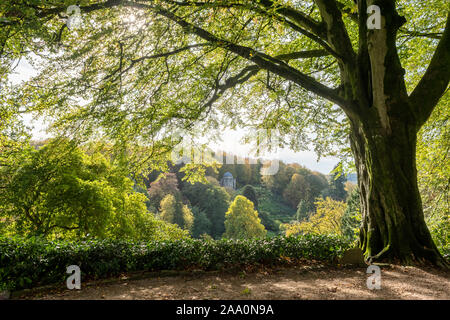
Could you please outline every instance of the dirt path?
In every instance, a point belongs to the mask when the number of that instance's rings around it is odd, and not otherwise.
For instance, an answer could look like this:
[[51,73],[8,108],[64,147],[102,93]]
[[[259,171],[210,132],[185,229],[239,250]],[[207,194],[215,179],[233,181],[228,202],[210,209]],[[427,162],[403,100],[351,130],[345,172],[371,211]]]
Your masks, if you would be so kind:
[[342,268],[318,266],[293,266],[268,271],[227,273],[202,273],[189,275],[163,276],[132,280],[124,278],[107,283],[94,283],[82,284],[82,290],[70,291],[66,289],[61,289],[24,295],[18,297],[24,299],[197,299],[346,299],[441,299],[450,300],[450,276],[449,272],[423,268],[392,266],[381,267],[381,290],[368,290],[366,283],[368,275],[365,268]]

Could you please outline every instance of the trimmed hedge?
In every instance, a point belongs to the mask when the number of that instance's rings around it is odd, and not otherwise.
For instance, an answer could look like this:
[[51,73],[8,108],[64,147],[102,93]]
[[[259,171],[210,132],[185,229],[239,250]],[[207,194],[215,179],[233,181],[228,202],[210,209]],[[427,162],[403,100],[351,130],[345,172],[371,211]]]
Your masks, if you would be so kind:
[[55,283],[63,283],[68,276],[65,269],[70,265],[78,265],[81,270],[83,279],[99,279],[118,275],[122,273],[136,271],[182,270],[191,269],[215,270],[230,267],[259,264],[278,264],[287,258],[294,259],[302,258],[325,261],[331,261],[349,247],[350,243],[341,238],[321,235],[308,235],[292,237],[278,237],[262,239],[238,240],[190,240],[140,242],[109,240],[93,240],[76,242],[62,241],[48,241],[40,239],[0,238],[0,289],[14,290]]

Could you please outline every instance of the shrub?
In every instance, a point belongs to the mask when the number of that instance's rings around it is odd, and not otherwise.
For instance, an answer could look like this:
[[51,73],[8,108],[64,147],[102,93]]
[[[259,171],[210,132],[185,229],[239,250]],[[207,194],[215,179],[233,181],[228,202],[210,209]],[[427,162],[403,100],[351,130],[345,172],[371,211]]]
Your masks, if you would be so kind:
[[279,237],[260,239],[230,240],[201,240],[193,239],[162,241],[136,242],[121,240],[93,240],[73,242],[67,241],[50,241],[40,238],[0,238],[0,286],[13,290],[55,283],[63,283],[68,276],[65,269],[70,265],[78,265],[82,273],[82,280],[96,279],[114,276],[127,272],[138,271],[181,270],[196,268],[205,270],[209,270],[258,264],[275,264],[283,262],[286,258],[295,259],[305,258],[326,261],[331,261],[349,247],[349,243],[342,238],[319,235],[308,235],[295,237]]

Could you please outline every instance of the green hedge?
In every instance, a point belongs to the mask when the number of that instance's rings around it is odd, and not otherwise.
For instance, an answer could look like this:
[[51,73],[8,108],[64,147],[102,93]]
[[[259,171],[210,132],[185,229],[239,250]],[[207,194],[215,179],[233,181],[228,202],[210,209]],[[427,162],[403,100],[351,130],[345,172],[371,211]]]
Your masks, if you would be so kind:
[[55,283],[63,283],[68,276],[65,269],[70,265],[78,265],[82,273],[82,279],[97,279],[114,276],[125,272],[138,271],[180,270],[191,269],[215,270],[230,267],[258,264],[276,264],[288,258],[295,259],[304,258],[325,261],[330,261],[343,252],[350,244],[341,238],[321,235],[317,236],[308,235],[295,237],[279,237],[263,239],[241,240],[193,240],[138,242],[110,240],[93,240],[76,242],[60,241],[49,241],[38,239],[0,238],[0,289],[14,290]]

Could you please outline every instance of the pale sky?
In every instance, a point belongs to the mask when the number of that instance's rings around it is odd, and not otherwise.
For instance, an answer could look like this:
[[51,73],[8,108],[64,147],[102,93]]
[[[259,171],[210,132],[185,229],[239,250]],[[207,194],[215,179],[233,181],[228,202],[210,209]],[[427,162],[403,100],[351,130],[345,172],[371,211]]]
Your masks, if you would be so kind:
[[[275,152],[263,154],[262,157],[266,159],[279,159],[286,163],[293,163],[295,162],[312,170],[327,174],[332,170],[340,159],[333,157],[324,157],[317,161],[317,154],[312,151],[303,151],[297,152],[287,149],[282,149]],[[221,138],[223,142],[212,145],[213,150],[223,150],[241,156],[249,155],[251,146],[240,143],[240,140],[243,135],[243,130],[228,130]],[[25,124],[33,128],[32,133],[35,140],[45,139],[51,136],[46,131],[46,125],[42,119],[33,119],[31,115],[24,115],[23,117]],[[30,64],[23,59],[16,69],[14,74],[10,78],[13,83],[19,83],[28,79],[37,73]]]

